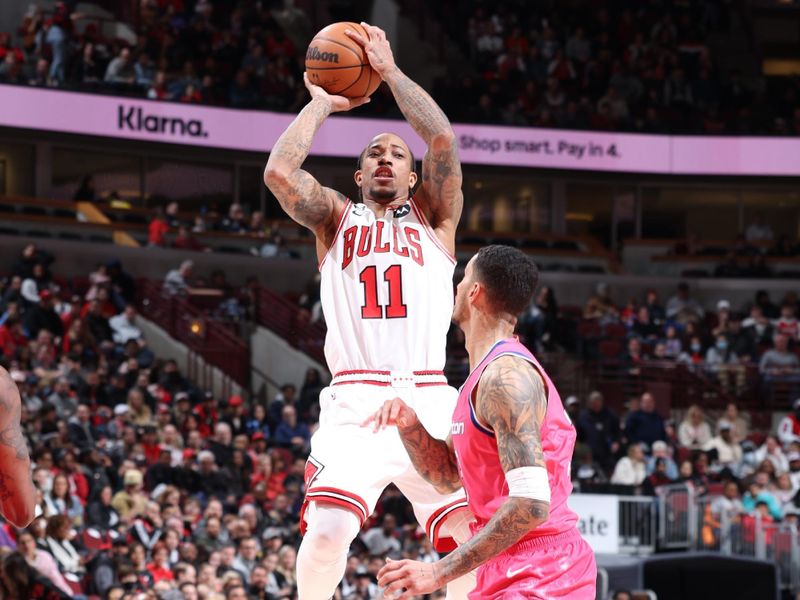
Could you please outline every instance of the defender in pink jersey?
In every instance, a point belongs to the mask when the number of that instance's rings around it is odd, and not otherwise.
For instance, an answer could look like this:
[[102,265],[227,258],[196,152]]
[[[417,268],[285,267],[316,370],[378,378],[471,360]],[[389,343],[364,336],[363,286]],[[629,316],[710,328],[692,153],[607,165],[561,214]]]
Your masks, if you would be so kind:
[[566,504],[571,490],[570,463],[576,435],[553,383],[531,353],[512,336],[519,313],[530,303],[538,278],[536,267],[522,252],[502,245],[483,248],[469,263],[457,291],[454,318],[464,331],[472,371],[460,392],[447,441],[435,439],[426,430],[411,407],[398,398],[388,401],[369,421],[379,428],[395,425],[414,465],[422,476],[443,492],[462,484],[475,519],[472,539],[433,565],[411,561],[391,561],[379,572],[379,583],[386,588],[385,596],[404,598],[430,592],[477,566],[477,585],[468,597],[475,600],[555,599],[594,600],[596,591],[596,566],[593,553],[576,528],[577,517]]

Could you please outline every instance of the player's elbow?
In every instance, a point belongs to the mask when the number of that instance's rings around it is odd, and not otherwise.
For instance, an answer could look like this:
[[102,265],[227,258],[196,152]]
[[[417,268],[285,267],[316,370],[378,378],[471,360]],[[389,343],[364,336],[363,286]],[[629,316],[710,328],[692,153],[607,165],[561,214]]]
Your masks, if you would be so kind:
[[19,529],[27,527],[33,520],[35,516],[35,506],[33,502],[26,502],[22,503],[16,502],[4,505],[4,516],[6,520]]
[[264,172],[264,177],[263,177],[265,185],[274,193],[284,187],[288,179],[288,174],[286,170],[278,166],[268,163]]
[[435,134],[431,140],[430,147],[433,154],[451,151],[456,149],[456,138],[455,133],[452,128],[448,124],[447,128]]

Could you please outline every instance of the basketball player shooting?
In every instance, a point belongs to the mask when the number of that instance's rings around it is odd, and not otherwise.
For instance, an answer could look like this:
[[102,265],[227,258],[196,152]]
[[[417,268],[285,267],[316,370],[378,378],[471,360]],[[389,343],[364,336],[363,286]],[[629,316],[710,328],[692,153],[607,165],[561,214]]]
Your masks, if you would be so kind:
[[24,528],[33,520],[35,508],[35,491],[30,470],[30,461],[27,443],[22,433],[20,424],[21,408],[21,401],[18,389],[8,372],[0,366],[0,512],[5,519],[18,528]]
[[472,258],[457,289],[454,318],[464,332],[471,372],[460,393],[446,442],[430,435],[412,407],[399,398],[390,400],[367,422],[380,429],[396,429],[417,471],[443,493],[463,486],[476,521],[474,537],[435,564],[405,560],[388,562],[377,575],[387,597],[407,598],[433,591],[454,578],[477,568],[477,585],[468,597],[475,600],[538,598],[568,598],[572,600],[594,600],[596,567],[593,553],[576,528],[577,517],[566,505],[571,490],[570,465],[576,434],[554,385],[535,358],[513,335],[518,315],[530,304],[539,277],[534,262],[521,251],[503,246],[488,246]]
[[[328,328],[324,353],[333,379],[320,395],[320,426],[313,436],[306,471],[306,496],[300,524],[305,533],[297,558],[299,600],[328,600],[344,574],[349,547],[388,484],[394,483],[411,502],[417,518],[440,550],[447,541],[464,542],[469,536],[470,517],[463,494],[456,486],[441,494],[415,471],[395,429],[374,433],[361,424],[381,407],[388,394],[402,396],[434,436],[446,437],[457,395],[444,376],[446,334],[452,317],[455,233],[462,209],[461,170],[452,126],[432,98],[397,68],[383,30],[364,24],[368,39],[351,31],[348,35],[364,47],[372,67],[389,86],[402,113],[427,146],[419,189],[411,196],[417,181],[414,158],[407,143],[395,134],[383,133],[374,137],[360,155],[354,177],[360,197],[354,201],[323,185],[301,168],[320,126],[331,113],[350,110],[368,101],[332,95],[304,79],[312,99],[275,143],[265,170],[265,182],[292,219],[314,231],[321,278],[321,301]],[[467,575],[448,584],[448,598],[465,598],[475,579]]]

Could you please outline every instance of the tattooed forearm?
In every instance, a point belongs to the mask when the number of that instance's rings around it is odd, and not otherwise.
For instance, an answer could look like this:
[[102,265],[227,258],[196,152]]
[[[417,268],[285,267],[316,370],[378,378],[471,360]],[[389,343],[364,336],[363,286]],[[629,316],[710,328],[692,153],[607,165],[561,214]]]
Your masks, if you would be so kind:
[[504,471],[526,466],[546,466],[542,448],[540,427],[547,409],[547,395],[542,378],[528,362],[508,356],[497,359],[485,370],[479,384],[476,409],[482,421],[490,426],[496,436],[500,461]]
[[511,497],[501,506],[485,527],[466,543],[459,547],[440,562],[440,579],[444,584],[473,570],[491,558],[496,556],[518,541],[526,534],[549,518],[549,503],[523,498]]
[[[540,428],[547,410],[547,395],[543,380],[530,364],[523,360],[508,356],[498,358],[484,371],[479,384],[476,407],[479,418],[493,430],[497,441],[499,460],[504,471],[527,466],[546,466],[541,440]],[[508,497],[482,530],[468,542],[441,561],[441,581],[449,581],[468,572],[506,549],[549,518],[549,503],[522,497]]]
[[315,178],[300,168],[307,157],[316,133],[331,111],[330,104],[320,98],[311,101],[302,111],[277,141],[270,154],[265,171],[265,183],[276,197],[286,212],[297,222],[313,230],[331,221],[334,209],[334,202],[344,202],[343,197],[339,194],[321,186]]
[[308,156],[314,137],[319,128],[331,112],[331,105],[323,99],[317,98],[307,104],[276,142],[271,153],[266,167],[283,167],[291,170],[298,169]]
[[422,477],[430,483],[440,492],[444,494],[454,492],[462,487],[454,453],[446,441],[434,438],[430,435],[421,423],[417,420],[410,428],[397,428],[403,443],[415,468]]
[[452,136],[452,127],[446,116],[430,95],[420,86],[396,68],[389,73],[385,75],[384,79],[388,84],[403,115],[412,127],[429,146],[436,135],[448,134]]

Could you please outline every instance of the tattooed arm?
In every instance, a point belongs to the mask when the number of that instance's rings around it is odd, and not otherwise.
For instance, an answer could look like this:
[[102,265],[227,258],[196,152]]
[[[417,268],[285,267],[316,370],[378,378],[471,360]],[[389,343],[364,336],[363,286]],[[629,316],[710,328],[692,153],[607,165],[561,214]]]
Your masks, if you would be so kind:
[[358,33],[350,33],[351,37],[364,46],[371,64],[390,88],[401,111],[407,121],[428,146],[423,162],[422,185],[414,196],[422,201],[420,205],[440,238],[453,253],[455,245],[455,231],[463,209],[462,174],[455,134],[447,117],[428,93],[400,70],[395,63],[391,49],[384,32],[379,28],[362,23],[370,38],[366,41]]
[[419,420],[415,412],[398,397],[385,402],[381,409],[364,422],[363,427],[373,423],[375,431],[393,425],[397,426],[399,434],[413,465],[419,474],[442,494],[448,494],[454,492],[462,487],[450,435],[445,441],[431,436]]
[[0,511],[5,518],[19,529],[28,525],[34,517],[35,501],[35,491],[31,476],[27,441],[22,433],[20,420],[21,410],[21,401],[18,389],[8,373],[0,367]]
[[[493,431],[497,442],[500,462],[504,471],[530,466],[545,467],[540,431],[547,407],[546,391],[542,379],[528,362],[512,357],[500,357],[489,365],[481,377],[476,400],[476,412],[479,419]],[[545,522],[549,516],[549,503],[521,497],[509,497],[480,531],[466,543],[438,562],[425,566],[409,561],[390,562],[379,572],[379,583],[390,592],[406,589],[400,599],[433,590],[471,571],[508,548],[533,529]]]
[[305,78],[305,84],[313,98],[276,142],[270,154],[264,173],[264,182],[280,203],[283,209],[298,223],[312,230],[316,235],[324,250],[330,246],[341,213],[346,203],[343,194],[323,186],[311,175],[300,168],[308,155],[315,135],[327,116],[334,112],[345,111],[368,102],[368,98],[352,99],[327,94],[321,87],[312,84]]

